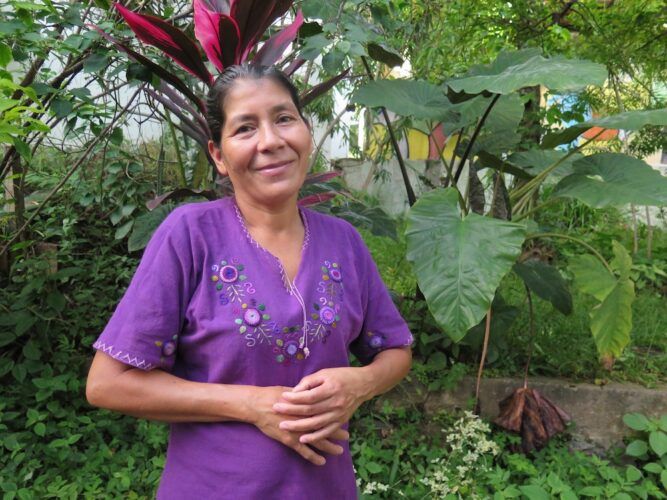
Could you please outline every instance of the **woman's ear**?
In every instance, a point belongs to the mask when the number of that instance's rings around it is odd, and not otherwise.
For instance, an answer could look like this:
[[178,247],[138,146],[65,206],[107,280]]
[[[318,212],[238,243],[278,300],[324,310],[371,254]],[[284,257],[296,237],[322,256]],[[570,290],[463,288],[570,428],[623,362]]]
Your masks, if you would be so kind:
[[217,169],[221,176],[227,176],[227,168],[222,154],[222,150],[214,141],[210,140],[208,142],[208,150],[211,157],[214,161]]

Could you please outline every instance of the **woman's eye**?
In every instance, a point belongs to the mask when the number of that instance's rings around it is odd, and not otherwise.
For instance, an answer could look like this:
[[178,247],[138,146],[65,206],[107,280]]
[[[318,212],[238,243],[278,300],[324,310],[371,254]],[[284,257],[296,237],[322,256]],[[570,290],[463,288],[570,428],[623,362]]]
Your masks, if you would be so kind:
[[294,118],[292,116],[288,115],[282,115],[278,117],[278,122],[281,123],[289,122],[294,120]]
[[243,126],[238,127],[236,131],[236,134],[240,134],[248,132],[251,130],[251,127],[247,125],[243,125]]

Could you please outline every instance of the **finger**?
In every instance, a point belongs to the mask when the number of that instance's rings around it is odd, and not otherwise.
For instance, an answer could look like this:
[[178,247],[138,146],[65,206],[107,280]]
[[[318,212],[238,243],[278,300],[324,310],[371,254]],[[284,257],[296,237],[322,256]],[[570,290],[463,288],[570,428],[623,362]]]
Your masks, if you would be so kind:
[[331,389],[324,385],[320,385],[312,389],[304,390],[300,392],[286,392],[282,394],[282,398],[289,403],[304,405],[305,404],[314,404],[327,399],[333,395]]
[[338,445],[327,439],[323,439],[321,440],[312,442],[310,445],[311,446],[318,449],[323,452],[334,455],[340,455],[344,452],[344,448],[342,446]]
[[310,447],[304,444],[300,443],[296,443],[292,448],[304,458],[310,462],[316,465],[323,465],[326,463],[326,459],[322,456],[318,454]]
[[272,408],[275,412],[287,415],[296,416],[308,416],[317,415],[326,411],[329,409],[329,405],[328,401],[310,405],[306,404],[295,404],[284,402],[275,403]]
[[280,429],[292,432],[308,432],[317,430],[329,425],[335,421],[335,414],[331,412],[322,414],[311,417],[293,420],[284,421],[280,422],[279,427]]
[[310,444],[320,440],[332,438],[333,434],[339,429],[339,423],[333,423],[317,431],[312,433],[302,435],[300,438],[300,442]]
[[349,441],[350,436],[348,431],[345,429],[340,427],[328,438],[331,439],[341,441]]
[[293,388],[292,387],[291,392],[299,392],[311,389],[316,387],[322,384],[324,380],[321,376],[316,373],[305,377]]

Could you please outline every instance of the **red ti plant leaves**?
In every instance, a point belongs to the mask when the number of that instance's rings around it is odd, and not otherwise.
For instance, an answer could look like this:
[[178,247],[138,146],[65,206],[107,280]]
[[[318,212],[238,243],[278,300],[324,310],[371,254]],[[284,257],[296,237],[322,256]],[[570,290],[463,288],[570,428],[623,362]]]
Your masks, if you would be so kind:
[[129,58],[143,65],[164,81],[170,84],[194,103],[203,114],[206,111],[203,101],[194,94],[190,89],[180,78],[144,56],[131,49],[126,45],[120,42],[97,26],[89,23],[88,26],[96,30],[101,36],[109,41],[116,47],[127,54]]
[[340,193],[332,192],[326,192],[322,193],[312,194],[304,197],[298,200],[298,205],[303,207],[307,207],[319,204],[330,200],[337,196]]
[[219,5],[212,9],[210,3],[203,0],[194,0],[193,4],[194,12],[195,36],[202,46],[209,60],[219,71],[223,71],[225,67],[238,63],[240,58],[240,42],[241,36],[238,25],[235,20],[215,9],[226,6],[228,11],[228,5]]
[[231,0],[231,17],[236,20],[242,36],[240,45],[241,51],[240,63],[245,61],[250,53],[254,46],[272,23],[286,12],[292,3],[292,0]]
[[335,85],[347,75],[350,69],[348,68],[338,75],[326,81],[314,86],[306,93],[300,97],[301,102],[302,106],[305,106],[321,95],[325,94],[327,92]]
[[205,6],[210,10],[214,12],[229,15],[231,11],[231,3],[235,0],[202,0]]
[[284,69],[284,73],[288,76],[292,76],[306,61],[305,59],[298,58],[294,60]]
[[311,184],[321,183],[326,182],[341,175],[341,173],[337,171],[330,172],[324,172],[312,174],[309,174],[304,181],[304,185]]
[[293,23],[276,34],[266,41],[262,47],[257,53],[253,59],[254,62],[261,65],[268,66],[275,64],[280,58],[286,49],[295,39],[304,20],[303,15],[301,10],[299,10]]
[[199,50],[193,41],[180,30],[163,20],[154,16],[135,13],[116,2],[115,7],[140,40],[161,50],[187,71],[209,85],[213,82],[213,77],[206,68]]

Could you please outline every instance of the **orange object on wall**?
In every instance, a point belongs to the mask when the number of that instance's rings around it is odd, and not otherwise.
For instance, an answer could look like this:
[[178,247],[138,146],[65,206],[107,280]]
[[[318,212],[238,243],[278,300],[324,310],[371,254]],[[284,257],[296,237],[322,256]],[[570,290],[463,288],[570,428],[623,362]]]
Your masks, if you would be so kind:
[[439,160],[439,155],[438,151],[444,149],[447,138],[443,130],[442,124],[440,122],[432,132],[429,138],[429,153],[428,158],[431,160]]
[[600,131],[604,131],[594,140],[599,141],[608,141],[613,139],[617,137],[619,132],[618,129],[605,129],[596,126],[589,129],[581,135],[586,139],[591,139],[597,135]]

